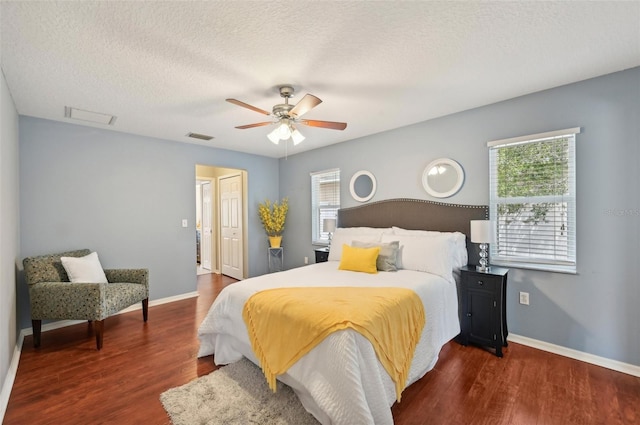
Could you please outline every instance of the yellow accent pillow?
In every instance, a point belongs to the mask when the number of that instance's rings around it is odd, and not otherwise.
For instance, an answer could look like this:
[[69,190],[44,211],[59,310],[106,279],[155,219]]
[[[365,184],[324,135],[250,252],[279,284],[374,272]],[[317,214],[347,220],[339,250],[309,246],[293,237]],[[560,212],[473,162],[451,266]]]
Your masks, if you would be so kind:
[[376,261],[381,247],[363,248],[352,247],[346,244],[343,244],[342,249],[342,254],[339,266],[339,270],[345,270],[369,273],[373,274],[377,273]]

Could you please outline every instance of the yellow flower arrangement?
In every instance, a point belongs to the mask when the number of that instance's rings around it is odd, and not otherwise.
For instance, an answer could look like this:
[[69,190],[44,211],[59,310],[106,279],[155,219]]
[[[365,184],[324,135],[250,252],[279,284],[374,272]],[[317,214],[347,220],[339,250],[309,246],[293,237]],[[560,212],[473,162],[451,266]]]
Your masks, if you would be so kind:
[[264,203],[259,204],[258,213],[263,226],[268,236],[278,236],[282,235],[284,228],[286,216],[288,209],[288,198],[284,198],[279,204],[278,201],[272,202],[267,199]]

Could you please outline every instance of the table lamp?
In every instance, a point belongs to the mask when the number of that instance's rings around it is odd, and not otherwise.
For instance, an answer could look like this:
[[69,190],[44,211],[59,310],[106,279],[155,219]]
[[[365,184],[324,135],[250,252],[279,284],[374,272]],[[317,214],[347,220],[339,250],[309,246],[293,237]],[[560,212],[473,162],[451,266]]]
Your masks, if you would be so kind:
[[494,243],[494,233],[492,229],[491,221],[487,220],[470,220],[471,228],[471,243],[479,243],[480,253],[480,265],[476,267],[477,271],[486,272],[490,269],[487,249],[489,243]]
[[336,227],[336,219],[334,218],[330,218],[326,219],[323,219],[323,231],[328,233],[329,245],[330,246],[331,245],[332,233],[335,231]]

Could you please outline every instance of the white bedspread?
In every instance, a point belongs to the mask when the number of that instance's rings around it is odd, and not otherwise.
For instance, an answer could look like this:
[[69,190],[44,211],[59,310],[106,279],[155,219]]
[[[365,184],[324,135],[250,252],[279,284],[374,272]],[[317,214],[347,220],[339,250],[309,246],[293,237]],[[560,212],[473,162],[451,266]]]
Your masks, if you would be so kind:
[[[427,273],[408,270],[370,274],[337,270],[338,262],[330,261],[248,279],[226,287],[216,299],[198,331],[200,342],[199,357],[215,354],[215,364],[226,364],[236,362],[244,356],[257,364],[242,317],[243,306],[249,297],[260,290],[278,287],[321,286],[397,286],[413,289],[424,303],[426,323],[412,363],[407,384],[412,384],[435,366],[441,347],[460,332],[456,286],[440,277]],[[333,333],[290,368],[287,373],[277,378],[292,387],[305,407],[323,424],[355,425],[360,424],[393,424],[390,408],[395,401],[395,388],[393,382],[377,358],[371,343],[357,332],[349,329]]]

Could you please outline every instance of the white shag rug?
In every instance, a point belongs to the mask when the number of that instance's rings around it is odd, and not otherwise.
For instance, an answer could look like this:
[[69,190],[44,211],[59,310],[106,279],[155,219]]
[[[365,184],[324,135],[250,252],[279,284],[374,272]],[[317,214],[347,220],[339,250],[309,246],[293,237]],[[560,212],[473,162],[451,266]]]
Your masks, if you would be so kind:
[[223,367],[205,376],[196,379],[185,385],[170,389],[160,395],[160,400],[174,425],[230,425],[234,424],[279,425],[318,425],[317,420],[306,411],[291,388],[278,381],[275,394],[271,391],[261,370],[245,358],[237,362]]

